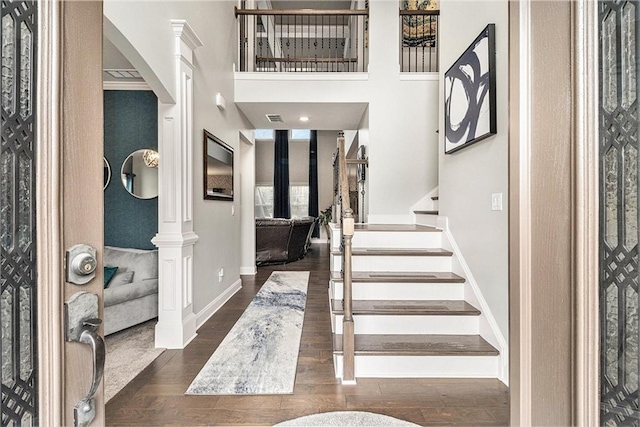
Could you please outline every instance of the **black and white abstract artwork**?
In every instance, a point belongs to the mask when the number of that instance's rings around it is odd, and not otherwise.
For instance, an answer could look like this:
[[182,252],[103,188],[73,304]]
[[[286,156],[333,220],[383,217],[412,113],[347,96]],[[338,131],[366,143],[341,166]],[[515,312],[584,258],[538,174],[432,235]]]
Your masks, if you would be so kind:
[[445,153],[450,154],[497,133],[496,110],[495,41],[495,24],[489,24],[480,34],[445,74]]

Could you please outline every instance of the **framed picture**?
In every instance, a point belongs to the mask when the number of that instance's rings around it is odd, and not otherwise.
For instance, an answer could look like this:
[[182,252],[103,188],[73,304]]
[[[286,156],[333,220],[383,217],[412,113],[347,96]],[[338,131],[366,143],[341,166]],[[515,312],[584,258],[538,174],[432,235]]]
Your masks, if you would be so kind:
[[495,134],[497,130],[496,111],[496,82],[495,59],[495,24],[489,24],[464,52],[445,74],[445,153],[450,154]]

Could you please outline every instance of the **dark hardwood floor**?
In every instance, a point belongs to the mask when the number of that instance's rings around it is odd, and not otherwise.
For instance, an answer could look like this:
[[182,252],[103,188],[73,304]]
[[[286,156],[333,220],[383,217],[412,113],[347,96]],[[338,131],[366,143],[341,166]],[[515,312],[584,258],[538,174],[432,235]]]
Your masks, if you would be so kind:
[[[423,425],[508,425],[508,389],[499,380],[485,379],[381,379],[359,378],[357,386],[342,386],[334,376],[332,357],[333,348],[329,312],[328,286],[329,276],[329,251],[327,245],[313,245],[312,250],[305,259],[291,264],[259,268],[257,276],[242,276],[243,287],[231,300],[199,329],[197,338],[183,350],[167,350],[111,400],[106,407],[106,420],[108,425],[183,425],[270,425],[293,418],[320,412],[350,410],[366,411],[384,414]],[[302,338],[295,386],[293,395],[243,396],[185,396],[184,392],[273,270],[298,270],[311,272]]]

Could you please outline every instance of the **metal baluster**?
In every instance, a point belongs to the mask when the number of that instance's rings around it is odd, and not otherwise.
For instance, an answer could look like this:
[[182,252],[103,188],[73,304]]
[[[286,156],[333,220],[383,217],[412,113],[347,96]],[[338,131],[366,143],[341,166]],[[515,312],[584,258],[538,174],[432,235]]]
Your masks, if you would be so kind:
[[[424,34],[424,16],[422,16],[422,37],[420,37],[420,42],[422,45],[422,70],[421,70],[424,74],[424,48],[427,43],[427,39],[425,35]],[[429,16],[429,33],[431,33],[431,16]],[[431,60],[431,55],[429,55],[429,60]]]

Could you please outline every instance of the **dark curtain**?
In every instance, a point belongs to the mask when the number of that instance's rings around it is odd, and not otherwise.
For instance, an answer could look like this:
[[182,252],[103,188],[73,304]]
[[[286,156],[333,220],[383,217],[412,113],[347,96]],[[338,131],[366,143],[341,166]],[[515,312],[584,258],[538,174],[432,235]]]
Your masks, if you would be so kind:
[[288,134],[288,130],[275,130],[274,174],[274,218],[290,218],[289,174]]
[[[317,130],[310,130],[309,155],[309,189],[308,212],[309,216],[317,218],[319,213],[318,198],[318,180],[317,157]],[[319,226],[315,226],[312,237],[319,237]]]

